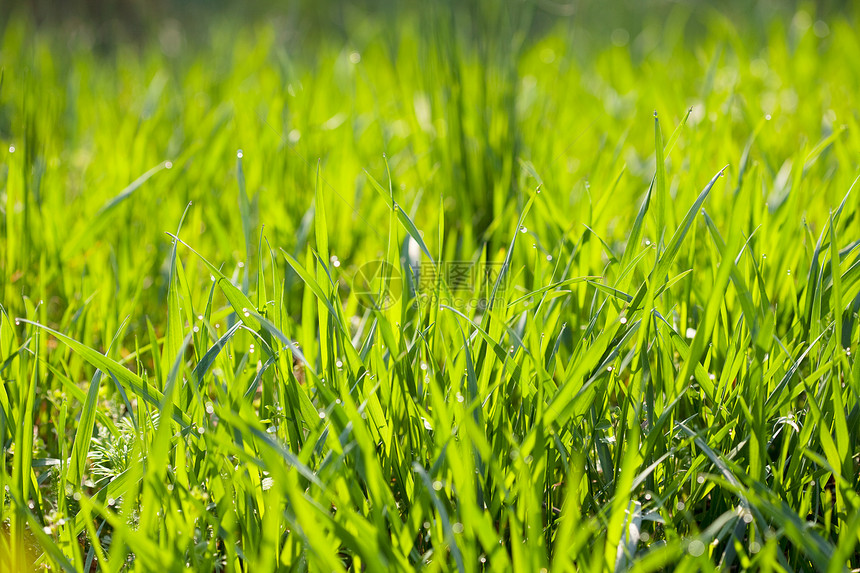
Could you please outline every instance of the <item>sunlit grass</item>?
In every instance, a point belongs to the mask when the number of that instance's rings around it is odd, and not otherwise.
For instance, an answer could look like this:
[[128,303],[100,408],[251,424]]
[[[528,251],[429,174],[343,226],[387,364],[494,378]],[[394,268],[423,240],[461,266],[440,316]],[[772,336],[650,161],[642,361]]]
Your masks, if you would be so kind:
[[501,32],[486,44],[465,41],[444,15],[430,10],[425,21],[405,17],[394,29],[369,23],[310,50],[292,50],[274,25],[245,30],[223,23],[204,42],[168,56],[157,41],[95,53],[85,41],[37,30],[16,19],[0,35],[0,282],[0,437],[3,447],[0,558],[12,568],[179,570],[572,570],[756,568],[835,571],[860,567],[858,311],[860,307],[858,99],[860,42],[847,20],[814,21],[806,12],[760,36],[738,31],[718,16],[697,40],[654,28],[601,43],[578,28],[525,37],[516,20],[498,19]]

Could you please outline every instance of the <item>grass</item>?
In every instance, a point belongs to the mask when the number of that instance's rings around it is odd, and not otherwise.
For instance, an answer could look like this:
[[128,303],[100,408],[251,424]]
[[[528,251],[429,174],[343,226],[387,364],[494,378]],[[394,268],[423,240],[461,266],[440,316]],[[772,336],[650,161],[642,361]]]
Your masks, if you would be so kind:
[[12,17],[0,36],[0,267],[0,440],[3,444],[0,558],[9,570],[461,570],[843,570],[860,568],[860,367],[857,362],[860,300],[858,94],[860,50],[853,19],[837,14],[818,21],[807,8],[757,34],[709,12],[703,34],[683,40],[690,12],[678,5],[669,26],[614,31],[611,42],[589,35],[585,24],[526,34],[532,12],[487,11],[483,18],[502,32],[471,42],[441,8],[418,19],[402,14],[393,28],[371,17],[303,49],[276,23],[241,29],[222,22],[198,44],[168,36],[94,52],[87,34],[56,34]]

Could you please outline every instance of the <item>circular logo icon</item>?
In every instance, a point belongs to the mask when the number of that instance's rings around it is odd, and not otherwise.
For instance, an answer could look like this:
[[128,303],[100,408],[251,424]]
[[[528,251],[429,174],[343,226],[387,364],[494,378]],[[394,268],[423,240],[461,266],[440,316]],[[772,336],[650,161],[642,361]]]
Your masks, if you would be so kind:
[[366,308],[384,310],[391,308],[400,298],[402,291],[402,281],[399,269],[383,260],[375,260],[361,265],[357,268],[352,281],[352,290],[361,305]]

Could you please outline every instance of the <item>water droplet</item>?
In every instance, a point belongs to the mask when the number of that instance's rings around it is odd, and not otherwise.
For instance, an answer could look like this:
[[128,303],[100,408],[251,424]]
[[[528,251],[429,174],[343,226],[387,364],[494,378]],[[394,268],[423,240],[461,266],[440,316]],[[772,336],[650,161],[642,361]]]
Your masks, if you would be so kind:
[[527,228],[525,226],[521,226],[520,228],[520,232],[522,233],[526,233],[527,232]]
[[358,64],[361,60],[361,54],[355,51],[350,53],[349,57],[349,61],[353,64]]
[[245,264],[244,262],[240,261],[237,264],[238,267],[240,268],[244,268]]
[[336,363],[336,367],[338,368],[342,368],[343,364],[344,363],[340,360],[339,359]]
[[237,158],[242,158],[243,156],[243,152],[240,148],[237,152]]
[[772,117],[770,114],[767,114],[765,117],[766,121],[770,121]]
[[625,317],[621,317],[620,322],[622,325],[627,323],[628,319]]
[[164,165],[167,170],[172,169],[173,165],[173,164],[170,160],[166,161]]
[[9,153],[14,153],[16,149],[13,145],[10,145],[9,149]]
[[426,371],[427,369],[427,364],[425,363],[421,363],[420,367],[422,371]]
[[553,259],[552,255],[548,254],[546,257],[547,262],[548,261],[552,261]]
[[326,415],[326,413],[322,411],[320,412],[319,413],[319,418],[321,419],[325,419]]
[[197,333],[200,330],[198,326],[194,326],[193,328],[193,332]]

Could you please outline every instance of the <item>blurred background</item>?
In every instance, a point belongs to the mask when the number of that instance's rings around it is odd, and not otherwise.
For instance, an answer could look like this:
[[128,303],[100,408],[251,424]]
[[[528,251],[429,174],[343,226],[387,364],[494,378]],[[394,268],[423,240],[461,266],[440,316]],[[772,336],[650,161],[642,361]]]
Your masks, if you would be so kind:
[[312,44],[322,35],[347,37],[373,21],[384,29],[407,17],[420,18],[440,14],[454,18],[458,29],[464,36],[479,40],[487,33],[504,33],[506,25],[514,27],[528,38],[538,37],[542,31],[560,24],[573,27],[595,40],[611,41],[611,33],[621,28],[633,37],[640,31],[662,21],[686,19],[685,33],[691,41],[708,26],[716,14],[720,14],[751,35],[760,34],[776,22],[787,24],[800,8],[825,21],[838,12],[853,19],[857,3],[846,0],[821,0],[814,2],[767,0],[756,2],[744,0],[627,0],[608,2],[572,0],[443,0],[432,2],[413,0],[292,0],[279,2],[268,0],[249,0],[242,2],[221,0],[6,0],[0,8],[0,24],[4,24],[12,15],[27,17],[38,26],[90,36],[98,47],[107,48],[119,41],[142,40],[154,34],[179,35],[183,40],[192,42],[205,36],[207,27],[220,20],[249,24],[264,22],[275,24],[286,38],[300,45]]

